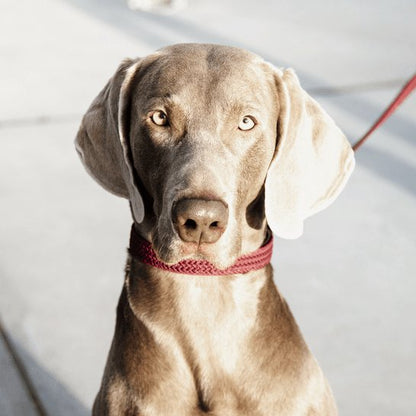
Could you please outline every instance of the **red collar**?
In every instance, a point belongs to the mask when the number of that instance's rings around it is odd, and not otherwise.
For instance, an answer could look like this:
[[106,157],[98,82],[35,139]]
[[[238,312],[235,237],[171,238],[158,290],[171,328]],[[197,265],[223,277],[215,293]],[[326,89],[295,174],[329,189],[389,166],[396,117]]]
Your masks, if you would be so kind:
[[225,269],[218,269],[211,263],[205,260],[183,260],[175,264],[171,265],[164,263],[158,259],[150,243],[142,238],[135,230],[134,223],[131,230],[129,251],[131,255],[146,264],[163,270],[175,273],[193,275],[216,276],[225,275],[242,274],[261,269],[270,263],[273,247],[273,236],[271,235],[267,242],[263,246],[251,253],[239,257],[233,265]]

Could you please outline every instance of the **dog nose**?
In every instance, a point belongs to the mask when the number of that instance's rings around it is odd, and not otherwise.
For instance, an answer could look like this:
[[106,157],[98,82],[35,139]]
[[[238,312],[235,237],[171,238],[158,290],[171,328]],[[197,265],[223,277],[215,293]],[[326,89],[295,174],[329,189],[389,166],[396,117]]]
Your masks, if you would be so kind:
[[173,222],[179,235],[183,241],[187,242],[204,243],[215,243],[221,236],[227,227],[228,217],[228,208],[224,203],[218,200],[186,199],[181,199],[174,204],[172,215]]

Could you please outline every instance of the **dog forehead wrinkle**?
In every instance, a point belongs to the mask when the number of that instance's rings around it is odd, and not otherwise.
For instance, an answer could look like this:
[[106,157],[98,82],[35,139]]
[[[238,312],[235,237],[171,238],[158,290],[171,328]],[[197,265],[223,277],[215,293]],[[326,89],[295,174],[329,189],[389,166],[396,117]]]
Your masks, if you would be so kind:
[[155,84],[153,89],[157,94],[164,95],[171,92],[179,92],[181,91],[190,85],[201,84],[207,79],[208,73],[208,69],[203,60],[199,60],[195,57],[188,57],[190,56],[180,57],[167,55],[158,60],[156,74],[153,74],[153,79]]
[[160,55],[156,62],[157,68],[153,68],[153,79],[158,83],[157,88],[181,91],[182,86],[193,84],[201,85],[201,82],[213,86],[224,80],[230,84],[235,83],[243,79],[246,84],[253,83],[253,79],[261,77],[264,72],[261,67],[262,59],[251,53],[237,48],[227,47],[223,47],[216,45],[200,45],[193,44],[189,45],[177,45],[163,49],[163,54]]
[[206,66],[213,67],[223,66],[232,62],[236,65],[249,62],[261,62],[262,58],[249,51],[231,46],[211,44],[205,44],[189,43],[187,44],[177,44],[166,47],[160,50],[162,56],[167,56],[170,60],[175,60],[180,63],[186,61],[186,63],[194,63],[205,64]]

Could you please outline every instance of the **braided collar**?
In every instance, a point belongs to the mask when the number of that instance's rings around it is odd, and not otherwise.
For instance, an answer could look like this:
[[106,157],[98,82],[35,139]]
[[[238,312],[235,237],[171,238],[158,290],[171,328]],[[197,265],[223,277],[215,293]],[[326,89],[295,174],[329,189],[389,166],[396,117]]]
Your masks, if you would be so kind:
[[219,269],[209,262],[205,260],[198,260],[186,259],[172,265],[168,265],[158,259],[150,243],[142,238],[136,231],[133,223],[130,236],[130,246],[129,251],[131,255],[139,260],[143,263],[163,270],[175,273],[191,275],[212,276],[218,276],[238,274],[244,274],[252,271],[261,269],[270,263],[273,247],[273,236],[271,235],[267,242],[263,246],[251,253],[239,257],[233,265],[225,269]]

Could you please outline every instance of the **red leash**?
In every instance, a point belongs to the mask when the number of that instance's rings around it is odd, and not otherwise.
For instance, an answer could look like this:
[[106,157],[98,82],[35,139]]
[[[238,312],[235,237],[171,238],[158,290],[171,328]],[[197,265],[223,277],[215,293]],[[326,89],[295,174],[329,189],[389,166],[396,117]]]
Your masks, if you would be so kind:
[[416,87],[416,73],[406,84],[402,89],[395,99],[393,100],[389,106],[379,118],[361,139],[356,142],[352,147],[354,151],[358,150],[361,146],[375,130],[383,124],[394,112],[402,103],[413,91]]

